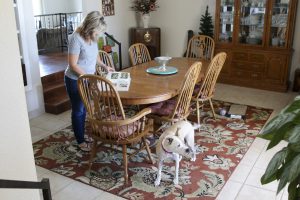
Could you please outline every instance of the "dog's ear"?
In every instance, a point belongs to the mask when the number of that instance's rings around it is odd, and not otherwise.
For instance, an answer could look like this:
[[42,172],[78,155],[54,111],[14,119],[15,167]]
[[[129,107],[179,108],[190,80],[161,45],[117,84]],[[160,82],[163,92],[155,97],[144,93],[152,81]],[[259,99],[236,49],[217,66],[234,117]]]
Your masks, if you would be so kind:
[[165,139],[167,140],[169,145],[171,145],[173,141],[173,138],[169,137]]
[[178,127],[176,131],[175,136],[179,137],[177,136],[179,136],[179,132],[180,128]]

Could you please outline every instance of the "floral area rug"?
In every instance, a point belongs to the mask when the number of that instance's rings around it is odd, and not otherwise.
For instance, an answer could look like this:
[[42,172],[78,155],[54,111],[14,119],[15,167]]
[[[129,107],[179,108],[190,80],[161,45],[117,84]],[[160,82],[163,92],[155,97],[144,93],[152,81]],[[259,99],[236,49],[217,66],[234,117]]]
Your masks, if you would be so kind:
[[[179,185],[173,185],[173,181],[175,170],[175,162],[171,160],[164,161],[161,184],[157,187],[154,186],[157,170],[157,158],[155,152],[155,148],[151,148],[152,154],[155,164],[149,164],[146,151],[143,151],[130,159],[128,164],[129,180],[128,185],[124,185],[122,162],[122,153],[102,146],[98,151],[91,172],[88,171],[88,166],[89,154],[78,150],[73,134],[72,128],[68,127],[55,133],[48,137],[34,143],[35,161],[37,165],[73,179],[77,180],[110,193],[129,199],[141,200],[158,199],[215,199],[222,188],[241,160],[258,133],[266,122],[273,110],[255,107],[247,106],[247,110],[245,120],[237,119],[232,119],[228,117],[218,115],[217,120],[213,120],[208,105],[203,108],[208,111],[206,116],[202,116],[202,125],[199,131],[195,130],[195,139],[197,154],[197,158],[195,162],[183,159],[180,161],[179,181]],[[229,109],[231,103],[218,101],[214,101],[215,110],[222,108]]]

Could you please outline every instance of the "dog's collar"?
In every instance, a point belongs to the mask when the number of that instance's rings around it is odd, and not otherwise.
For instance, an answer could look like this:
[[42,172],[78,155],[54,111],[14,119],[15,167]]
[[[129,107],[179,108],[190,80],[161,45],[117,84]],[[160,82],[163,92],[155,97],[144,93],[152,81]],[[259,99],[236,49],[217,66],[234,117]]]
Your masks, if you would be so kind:
[[165,151],[167,153],[172,154],[172,152],[167,151],[164,147],[162,143],[161,144],[163,151]]

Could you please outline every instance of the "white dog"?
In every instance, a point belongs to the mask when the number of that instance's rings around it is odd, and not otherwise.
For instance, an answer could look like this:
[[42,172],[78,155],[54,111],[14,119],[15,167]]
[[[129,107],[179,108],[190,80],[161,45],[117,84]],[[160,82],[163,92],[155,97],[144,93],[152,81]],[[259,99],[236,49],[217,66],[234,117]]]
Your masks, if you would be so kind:
[[183,156],[190,159],[191,161],[195,161],[196,157],[194,143],[194,128],[189,122],[185,121],[181,121],[176,123],[170,127],[166,129],[160,137],[156,147],[156,153],[158,157],[158,169],[157,178],[154,184],[157,186],[160,184],[161,178],[161,174],[163,162],[166,158],[173,158],[175,161],[175,177],[173,181],[174,184],[178,184],[179,163],[182,157]]

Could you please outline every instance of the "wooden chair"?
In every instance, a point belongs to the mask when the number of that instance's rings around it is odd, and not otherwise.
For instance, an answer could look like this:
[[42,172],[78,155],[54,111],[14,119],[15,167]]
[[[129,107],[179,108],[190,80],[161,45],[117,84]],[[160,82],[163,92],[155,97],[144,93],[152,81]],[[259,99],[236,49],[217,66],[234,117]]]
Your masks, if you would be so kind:
[[205,76],[203,82],[200,83],[195,86],[194,93],[192,98],[192,102],[196,102],[197,116],[197,121],[199,125],[200,123],[200,107],[203,107],[205,101],[209,101],[212,111],[214,119],[216,119],[213,105],[211,100],[214,95],[215,87],[216,82],[220,72],[225,62],[226,58],[226,53],[222,52],[216,55],[212,60],[208,68]]
[[[99,56],[101,61],[106,65],[114,69],[115,69],[114,65],[113,64],[113,60],[112,62],[111,58],[108,53],[102,50],[99,50]],[[107,73],[107,69],[106,69],[99,65],[96,65],[96,74],[102,76]]]
[[133,66],[139,64],[140,64],[151,61],[151,58],[149,52],[147,48],[144,44],[140,43],[135,43],[129,47],[129,55],[131,63]]
[[[137,154],[141,150],[146,149],[150,161],[153,163],[150,150],[145,138],[151,126],[146,119],[146,115],[152,111],[148,108],[144,109],[130,117],[126,116],[118,93],[115,89],[111,82],[103,77],[95,75],[87,75],[79,76],[78,83],[78,88],[88,114],[87,118],[91,126],[92,134],[91,134],[94,141],[90,156],[89,169],[91,169],[93,159],[99,146],[103,144],[122,145],[124,172],[125,183],[128,184],[128,168],[127,149],[127,145],[134,144],[141,142],[140,148],[134,153],[129,156],[129,158]],[[101,143],[97,144],[99,140]]]
[[190,104],[195,84],[199,76],[201,70],[202,64],[201,62],[195,62],[190,68],[187,72],[185,76],[184,81],[179,91],[179,95],[169,100],[155,104],[150,105],[151,110],[151,114],[147,117],[153,118],[155,122],[159,122],[165,123],[158,128],[155,128],[154,131],[156,133],[166,125],[168,124],[172,124],[178,121],[182,120],[186,120],[190,113]]
[[189,41],[187,50],[186,57],[197,58],[208,60],[210,60],[213,58],[214,54],[215,43],[213,38],[210,37],[205,35],[194,35]]

